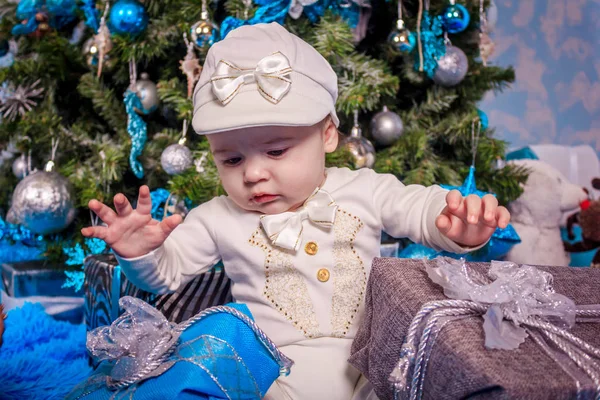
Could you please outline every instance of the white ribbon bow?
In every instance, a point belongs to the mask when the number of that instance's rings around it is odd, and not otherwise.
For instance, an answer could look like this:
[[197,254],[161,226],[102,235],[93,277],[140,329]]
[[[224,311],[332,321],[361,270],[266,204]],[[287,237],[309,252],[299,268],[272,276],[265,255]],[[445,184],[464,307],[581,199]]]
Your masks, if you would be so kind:
[[328,192],[317,188],[300,209],[294,212],[286,212],[279,214],[262,216],[260,222],[266,234],[275,246],[291,250],[298,250],[302,241],[302,222],[307,219],[316,224],[327,227],[333,226],[338,207]]
[[215,73],[211,77],[213,92],[222,103],[224,105],[228,104],[238,92],[243,85],[256,82],[259,91],[264,98],[273,103],[277,104],[289,90],[291,86],[291,79],[287,77],[292,71],[288,58],[280,52],[276,52],[260,60],[255,69],[242,69],[236,66],[232,63],[224,60],[220,60],[216,67]]

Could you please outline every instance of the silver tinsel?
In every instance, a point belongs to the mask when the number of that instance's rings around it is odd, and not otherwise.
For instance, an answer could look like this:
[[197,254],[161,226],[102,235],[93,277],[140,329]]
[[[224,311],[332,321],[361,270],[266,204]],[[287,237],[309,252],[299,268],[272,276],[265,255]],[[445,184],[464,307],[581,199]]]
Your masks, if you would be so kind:
[[41,235],[60,231],[67,227],[73,220],[75,215],[71,185],[65,177],[55,172],[38,171],[29,175],[19,182],[13,193],[11,207],[7,214],[7,221],[16,224],[21,224],[33,232]]
[[19,116],[23,116],[34,107],[37,105],[35,98],[40,97],[44,91],[44,87],[38,87],[40,80],[37,80],[30,85],[24,86],[20,85],[14,90],[10,86],[2,92],[3,94],[0,108],[0,112],[3,118],[13,121]]
[[143,108],[142,112],[147,114],[153,111],[158,107],[159,103],[159,99],[156,84],[149,79],[149,75],[146,73],[141,73],[141,79],[138,79],[135,84],[136,93],[140,99],[142,104]]
[[460,48],[452,46],[447,46],[445,55],[440,58],[437,63],[438,63],[433,80],[439,85],[448,87],[456,85],[462,81],[466,75],[468,70],[468,61],[466,55]]
[[370,130],[371,134],[378,144],[385,146],[391,145],[393,143],[402,135],[404,128],[403,123],[399,115],[388,110],[388,108],[384,105],[384,109],[373,117],[370,123]]
[[180,174],[181,173],[192,165],[193,161],[192,154],[189,148],[180,144],[172,144],[163,151],[161,157],[161,164],[164,170],[170,175]]
[[13,161],[12,168],[13,173],[19,180],[24,178],[28,173],[29,170],[27,157],[23,154],[22,155],[18,157]]

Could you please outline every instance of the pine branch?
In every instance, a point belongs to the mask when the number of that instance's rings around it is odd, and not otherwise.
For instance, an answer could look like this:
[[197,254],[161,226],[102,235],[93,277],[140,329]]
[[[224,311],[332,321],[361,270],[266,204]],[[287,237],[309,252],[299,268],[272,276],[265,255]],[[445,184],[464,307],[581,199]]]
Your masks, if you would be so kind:
[[127,124],[127,118],[123,104],[116,96],[113,89],[107,87],[91,73],[87,73],[82,76],[78,86],[78,90],[81,95],[91,100],[95,109],[111,127],[115,131],[120,133],[120,136],[124,138],[128,136],[126,132],[123,132]]
[[382,97],[394,98],[399,86],[399,79],[388,71],[386,66],[382,61],[373,59],[363,54],[358,54],[342,57],[338,67],[342,70],[338,77],[338,84],[339,92],[338,101],[336,108],[349,116],[356,108],[365,111],[373,111],[380,103]]
[[180,198],[187,198],[191,200],[192,204],[197,205],[208,201],[217,196],[226,194],[220,182],[220,181],[214,160],[209,153],[207,159],[204,165],[205,172],[201,173],[196,172],[194,168],[191,168],[181,174],[172,177],[167,186],[167,190]]
[[242,0],[227,0],[225,3],[225,9],[228,15],[230,15],[236,18],[242,19],[249,19],[253,17],[258,7],[253,4],[249,7],[247,11],[248,13],[246,18],[246,7]]
[[341,62],[341,58],[350,55],[354,52],[353,35],[351,30],[347,23],[339,17],[328,11],[321,19],[307,39],[310,44],[326,59],[334,66]]
[[187,90],[182,82],[178,78],[174,78],[167,81],[160,81],[158,85],[158,94],[160,99],[163,103],[165,105],[176,110],[178,119],[182,120],[187,119],[191,119],[193,108],[192,100],[187,98]]
[[145,33],[140,38],[133,42],[131,38],[124,36],[125,37],[116,36],[113,38],[114,48],[112,51],[118,53],[122,63],[127,63],[132,59],[139,63],[148,64],[158,58],[167,56],[170,48],[176,43],[182,40],[181,32],[175,24],[166,17],[161,17],[163,18],[151,20]]

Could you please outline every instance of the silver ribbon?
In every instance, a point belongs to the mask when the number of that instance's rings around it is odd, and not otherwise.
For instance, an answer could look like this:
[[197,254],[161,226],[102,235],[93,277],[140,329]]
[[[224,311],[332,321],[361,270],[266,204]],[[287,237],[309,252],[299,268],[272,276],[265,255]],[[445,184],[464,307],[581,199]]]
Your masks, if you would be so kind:
[[[512,263],[493,262],[488,275],[484,276],[469,268],[465,261],[438,257],[436,268],[424,262],[429,277],[444,288],[445,295],[458,300],[444,300],[429,302],[423,305],[412,321],[401,349],[398,361],[388,380],[394,385],[394,398],[421,399],[427,363],[437,335],[445,324],[454,320],[472,316],[479,317],[484,316],[484,332],[486,336],[486,348],[515,349],[530,334],[536,343],[555,361],[569,359],[569,364],[559,363],[560,367],[575,380],[579,397],[581,386],[578,376],[584,376],[593,383],[596,392],[594,398],[600,398],[600,350],[565,330],[576,322],[600,322],[600,305],[577,306],[569,299],[553,291],[552,284],[552,275],[530,266],[518,266]],[[560,354],[549,348],[547,341],[558,349]]]
[[264,98],[273,103],[277,104],[289,90],[292,82],[289,75],[292,71],[288,58],[280,52],[276,52],[260,60],[254,69],[241,69],[229,61],[224,60],[220,60],[216,67],[215,71],[211,78],[213,92],[223,105],[228,104],[235,96],[243,85],[256,83],[258,91]]
[[256,324],[247,316],[234,308],[225,306],[218,306],[207,309],[186,321],[179,324],[170,323],[159,311],[141,300],[130,296],[125,296],[119,299],[119,305],[126,311],[109,326],[103,326],[88,333],[87,342],[88,349],[98,361],[111,360],[116,361],[107,379],[107,385],[111,390],[123,389],[153,377],[158,376],[168,370],[176,361],[169,359],[179,344],[179,337],[183,331],[196,322],[210,315],[218,313],[229,313],[243,322],[250,328],[280,366],[280,375],[285,376],[289,374],[293,361],[280,352],[276,346]]
[[325,227],[329,227],[333,226],[338,206],[335,203],[329,193],[321,189],[317,188],[300,209],[293,212],[286,212],[279,214],[261,216],[260,222],[266,234],[274,245],[280,247],[290,250],[298,250],[302,241],[303,221],[308,219],[313,223]]

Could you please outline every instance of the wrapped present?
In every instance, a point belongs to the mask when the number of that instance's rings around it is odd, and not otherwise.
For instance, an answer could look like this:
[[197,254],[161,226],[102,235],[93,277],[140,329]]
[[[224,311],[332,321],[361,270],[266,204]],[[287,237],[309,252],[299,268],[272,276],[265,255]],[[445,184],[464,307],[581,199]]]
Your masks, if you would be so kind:
[[144,291],[129,282],[112,254],[87,256],[84,266],[85,276],[84,282],[85,302],[84,311],[88,332],[100,326],[111,324],[119,315],[119,299],[124,296],[131,296],[139,298],[160,310],[169,321],[178,323],[192,317],[202,310],[210,307],[227,303],[232,301],[230,287],[231,283],[225,274],[222,268],[216,267],[205,273],[200,275],[175,292],[159,295]]
[[65,275],[63,270],[55,267],[48,266],[46,261],[25,261],[27,262],[9,263],[1,263],[2,290],[8,295],[17,298],[35,296],[79,296],[73,288],[62,287],[65,280]]
[[350,362],[368,378],[380,399],[447,399],[470,398],[503,399],[556,399],[597,398],[600,393],[600,370],[598,366],[600,338],[600,270],[542,266],[536,267],[520,266],[510,263],[468,263],[461,260],[441,258],[429,260],[379,258],[374,260],[367,288],[365,317],[353,343]]
[[50,265],[44,260],[11,263],[7,262],[0,264],[0,302],[4,304],[6,310],[22,307],[25,302],[40,303],[48,314],[59,320],[64,320],[80,324],[83,320],[83,297],[81,293],[77,293],[72,287],[63,287],[65,280],[64,270]]
[[124,312],[112,325],[100,327],[88,333],[87,348],[99,364],[95,372],[86,380],[73,389],[66,399],[102,400],[123,398],[144,400],[153,399],[161,400],[194,398],[209,399],[262,399],[276,378],[288,375],[294,362],[283,355],[254,322],[247,307],[242,304],[230,304],[210,308],[179,324],[171,323],[156,309],[137,298],[125,296],[118,301]]

